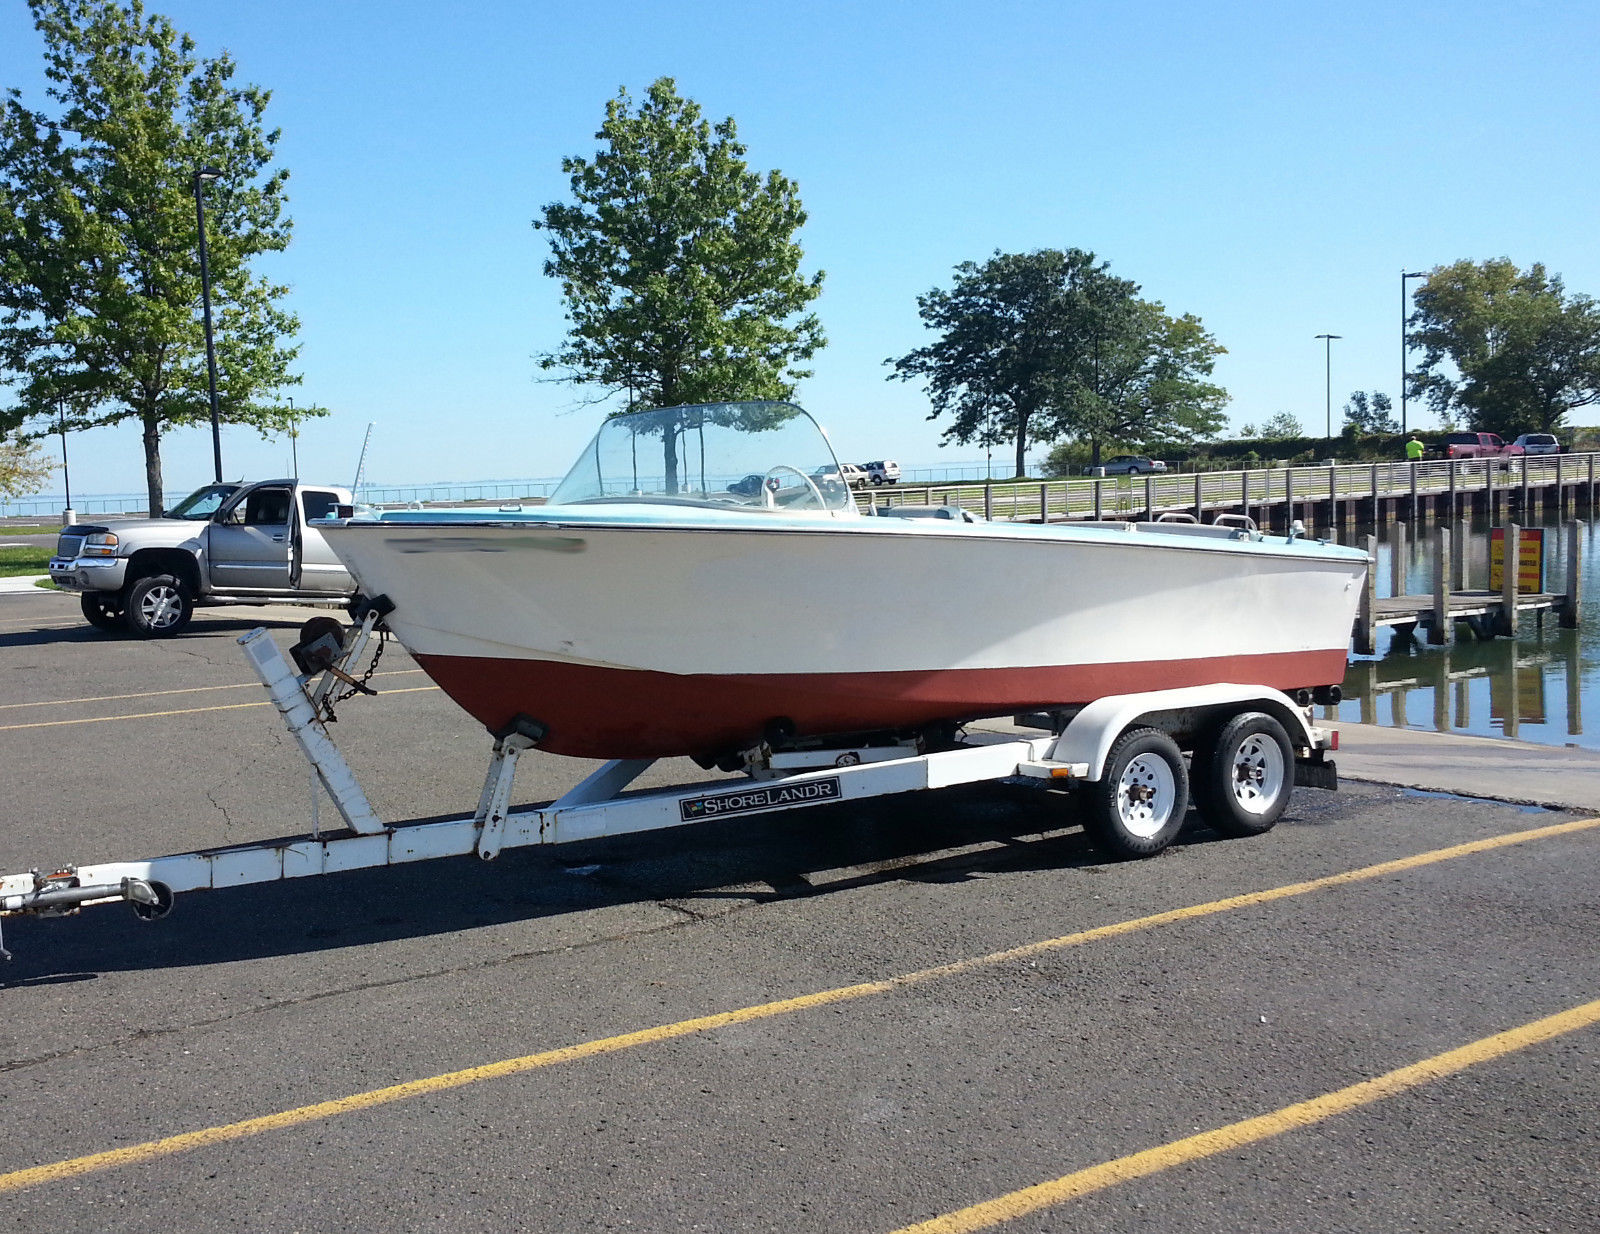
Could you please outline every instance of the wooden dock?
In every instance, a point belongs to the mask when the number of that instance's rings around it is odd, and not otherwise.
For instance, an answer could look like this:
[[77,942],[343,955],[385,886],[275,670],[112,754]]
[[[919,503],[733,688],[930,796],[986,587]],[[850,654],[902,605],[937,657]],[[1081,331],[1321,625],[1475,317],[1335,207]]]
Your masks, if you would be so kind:
[[1506,552],[1500,591],[1464,589],[1463,535],[1454,535],[1447,524],[1434,527],[1430,593],[1418,595],[1405,593],[1405,524],[1396,524],[1396,537],[1391,556],[1391,595],[1377,596],[1376,537],[1362,537],[1362,544],[1371,562],[1353,633],[1354,649],[1360,654],[1376,654],[1376,630],[1384,625],[1411,634],[1425,629],[1428,643],[1442,646],[1457,636],[1459,624],[1480,640],[1516,635],[1522,615],[1530,612],[1541,625],[1546,613],[1555,613],[1563,627],[1577,627],[1580,616],[1580,569],[1581,523],[1568,522],[1564,587],[1561,592],[1519,592],[1517,560],[1522,529],[1513,523],[1504,529]]

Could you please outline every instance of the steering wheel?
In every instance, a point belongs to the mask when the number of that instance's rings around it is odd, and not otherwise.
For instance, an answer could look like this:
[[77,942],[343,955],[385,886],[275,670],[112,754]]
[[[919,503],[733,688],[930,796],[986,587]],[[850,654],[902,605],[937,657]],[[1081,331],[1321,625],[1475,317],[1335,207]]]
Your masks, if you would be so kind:
[[799,478],[809,491],[811,496],[815,498],[818,508],[827,509],[826,502],[814,481],[798,468],[784,464],[777,464],[770,468],[766,474],[762,487],[764,507],[771,509],[776,507],[775,495],[782,486],[781,479],[774,473],[788,472]]

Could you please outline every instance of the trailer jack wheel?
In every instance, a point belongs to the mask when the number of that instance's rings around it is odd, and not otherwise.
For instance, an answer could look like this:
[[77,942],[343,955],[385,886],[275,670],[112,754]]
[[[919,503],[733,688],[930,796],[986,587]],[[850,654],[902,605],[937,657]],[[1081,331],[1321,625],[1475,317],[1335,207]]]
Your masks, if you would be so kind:
[[174,894],[166,884],[156,881],[129,879],[126,893],[133,911],[141,920],[153,922],[161,919],[169,914],[174,904]]

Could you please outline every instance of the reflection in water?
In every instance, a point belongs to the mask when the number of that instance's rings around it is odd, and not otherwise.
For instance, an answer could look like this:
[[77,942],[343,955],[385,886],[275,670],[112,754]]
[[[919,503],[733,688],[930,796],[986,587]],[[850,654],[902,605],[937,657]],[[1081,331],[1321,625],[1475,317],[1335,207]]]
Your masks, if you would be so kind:
[[[1392,726],[1506,736],[1543,744],[1600,747],[1600,737],[1584,734],[1583,705],[1600,705],[1600,667],[1593,654],[1600,635],[1600,561],[1596,560],[1597,523],[1584,519],[1581,548],[1582,618],[1579,630],[1561,629],[1553,612],[1538,621],[1525,612],[1519,638],[1476,642],[1465,626],[1457,624],[1454,644],[1438,648],[1398,631],[1381,632],[1378,657],[1351,659],[1344,682],[1345,703],[1323,711],[1326,717]],[[1419,543],[1408,543],[1405,554],[1406,592],[1421,594],[1431,589],[1432,525]],[[1489,555],[1487,523],[1470,526],[1467,543],[1467,587],[1486,587]],[[1546,591],[1565,586],[1565,535],[1547,532]],[[1381,529],[1377,573],[1380,596],[1390,594],[1392,536],[1386,527]]]

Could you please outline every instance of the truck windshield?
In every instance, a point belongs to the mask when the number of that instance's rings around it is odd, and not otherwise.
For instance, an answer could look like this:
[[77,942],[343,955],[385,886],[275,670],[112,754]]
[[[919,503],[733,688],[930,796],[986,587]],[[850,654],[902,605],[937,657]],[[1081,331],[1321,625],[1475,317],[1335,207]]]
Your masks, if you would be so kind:
[[205,520],[210,518],[217,510],[240,486],[236,484],[212,484],[197,490],[167,512],[164,517],[189,520]]

